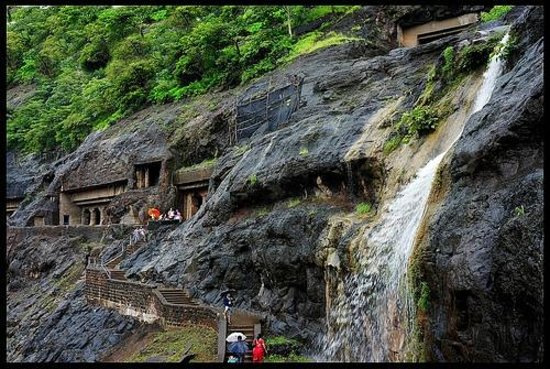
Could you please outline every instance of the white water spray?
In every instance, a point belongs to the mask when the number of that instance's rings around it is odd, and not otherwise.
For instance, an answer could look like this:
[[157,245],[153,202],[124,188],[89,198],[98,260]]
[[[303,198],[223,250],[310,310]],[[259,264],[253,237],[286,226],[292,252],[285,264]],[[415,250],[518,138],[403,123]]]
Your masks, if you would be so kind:
[[[383,209],[379,225],[361,235],[359,246],[354,251],[355,269],[336,285],[337,293],[330,303],[331,308],[327,313],[327,333],[323,338],[318,358],[322,361],[379,361],[402,360],[399,354],[403,347],[405,337],[399,331],[406,330],[406,325],[414,308],[409,300],[410,296],[406,289],[405,277],[409,260],[420,223],[423,217],[435,174],[443,157],[461,135],[462,129],[446,148],[418,171],[415,179],[399,192],[391,203]],[[478,91],[471,111],[465,121],[473,114],[483,108],[490,98],[502,69],[502,65],[499,55],[494,55],[483,77],[483,83]],[[505,45],[509,37],[507,33],[500,42]]]

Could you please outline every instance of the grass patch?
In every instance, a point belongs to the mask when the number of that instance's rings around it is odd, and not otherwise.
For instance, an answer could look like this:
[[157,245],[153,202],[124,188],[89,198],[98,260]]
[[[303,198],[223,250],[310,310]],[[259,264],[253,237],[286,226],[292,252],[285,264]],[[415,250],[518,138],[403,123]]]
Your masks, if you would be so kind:
[[355,211],[357,215],[368,215],[372,210],[372,206],[370,203],[366,202],[362,202],[357,205]]
[[429,301],[430,291],[428,286],[426,282],[422,281],[420,284],[420,295],[417,302],[417,307],[419,308],[420,312],[425,313],[428,311],[429,305]]
[[57,308],[58,304],[58,295],[61,299],[68,292],[73,289],[74,289],[75,285],[82,275],[85,268],[84,264],[79,262],[75,262],[63,275],[61,275],[59,279],[53,281],[53,285],[59,290],[54,294],[48,294],[44,295],[40,302],[41,308],[45,310],[49,313],[51,313]]
[[256,174],[253,174],[248,177],[247,181],[250,186],[254,186],[258,184],[258,179]]
[[84,264],[80,262],[76,262],[61,276],[59,280],[55,282],[56,287],[58,287],[61,291],[59,292],[63,293],[66,292],[74,287],[75,283],[79,280],[85,268]]
[[270,363],[291,362],[313,362],[313,360],[307,357],[296,354],[292,352],[289,356],[285,356],[276,354],[269,354],[265,357],[264,362]]
[[491,8],[489,12],[481,12],[480,17],[482,22],[488,22],[500,19],[510,11],[513,7],[512,5],[498,5]]
[[301,203],[301,199],[299,198],[291,198],[287,203],[287,208],[293,208],[297,206]]
[[324,35],[320,32],[313,32],[303,37],[294,44],[288,55],[282,58],[281,62],[285,63],[291,61],[300,56],[309,54],[321,49],[331,46],[353,41],[363,40],[361,38],[348,36],[334,32],[330,32]]
[[525,214],[525,210],[524,205],[519,206],[515,207],[514,212],[515,217],[519,217],[524,215]]
[[265,359],[265,362],[309,362],[313,360],[299,354],[302,347],[301,343],[294,339],[292,339],[282,336],[276,336],[272,337],[266,337],[266,343],[268,347],[269,353]]
[[201,162],[188,167],[185,167],[178,170],[179,171],[189,171],[198,169],[205,168],[216,165],[218,160],[218,158],[210,158],[212,159],[207,159]]
[[271,212],[271,208],[267,206],[265,206],[260,208],[255,211],[255,215],[258,217],[266,216],[267,215]]
[[251,147],[248,145],[238,145],[240,146],[236,146],[234,149],[236,155],[241,155],[250,150]]
[[189,352],[198,355],[192,360],[196,362],[212,362],[217,360],[217,334],[215,330],[209,327],[192,325],[179,328],[169,328],[162,332],[157,332],[152,335],[150,343],[144,348],[130,357],[127,362],[144,362],[153,357],[160,357],[164,358],[165,362],[178,362],[182,359],[182,355],[190,344],[191,348]]
[[403,136],[396,134],[394,134],[384,144],[383,149],[384,154],[388,154],[395,150],[401,143],[402,139],[403,141]]
[[301,149],[300,147],[299,155],[302,157],[307,157],[309,154],[309,152],[307,148],[306,147],[302,147]]
[[333,6],[327,5],[329,6],[316,6],[309,11],[307,21],[313,21],[317,19],[321,18],[329,14],[344,13],[350,13],[359,9],[360,9],[360,6]]

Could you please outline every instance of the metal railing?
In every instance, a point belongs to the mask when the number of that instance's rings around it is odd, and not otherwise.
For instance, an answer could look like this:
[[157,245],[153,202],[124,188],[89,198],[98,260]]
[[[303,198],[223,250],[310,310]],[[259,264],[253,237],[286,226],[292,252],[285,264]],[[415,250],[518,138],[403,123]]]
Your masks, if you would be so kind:
[[111,279],[111,273],[109,269],[105,267],[104,263],[101,260],[98,262],[97,258],[93,257],[95,258],[89,258],[87,268],[88,266],[97,268],[103,272],[107,274],[108,278]]

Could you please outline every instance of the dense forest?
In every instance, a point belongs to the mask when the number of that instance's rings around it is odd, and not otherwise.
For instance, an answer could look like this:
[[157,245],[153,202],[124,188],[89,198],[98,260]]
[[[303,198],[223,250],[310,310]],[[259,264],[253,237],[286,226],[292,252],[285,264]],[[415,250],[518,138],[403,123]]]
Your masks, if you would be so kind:
[[91,131],[104,129],[123,117],[152,104],[164,103],[202,94],[210,90],[234,87],[290,61],[296,56],[320,47],[347,41],[352,37],[322,30],[343,16],[357,10],[358,6],[124,6],[53,6],[15,7],[8,7],[7,22],[7,89],[22,85],[32,85],[33,95],[16,108],[8,107],[7,138],[8,148],[25,152],[42,152],[61,149],[67,151],[74,150]]

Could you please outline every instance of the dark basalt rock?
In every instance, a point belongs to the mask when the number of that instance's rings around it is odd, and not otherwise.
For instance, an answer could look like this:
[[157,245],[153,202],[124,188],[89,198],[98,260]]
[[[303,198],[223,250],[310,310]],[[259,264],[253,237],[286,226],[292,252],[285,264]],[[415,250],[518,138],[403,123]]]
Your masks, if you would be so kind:
[[[390,101],[398,101],[394,118],[411,109],[424,89],[427,72],[448,45],[469,36],[457,35],[414,48],[389,50],[391,43],[385,38],[380,46],[352,43],[335,46],[304,57],[255,81],[257,85],[299,74],[304,77],[301,106],[281,128],[229,147],[227,133],[230,103],[196,121],[179,139],[171,142],[156,124],[163,121],[162,108],[148,109],[103,132],[91,134],[76,152],[54,163],[55,176],[13,220],[15,225],[24,225],[41,204],[40,194],[56,194],[66,180],[77,186],[100,183],[110,177],[110,169],[131,181],[131,162],[166,158],[165,169],[198,163],[219,151],[207,201],[193,218],[181,224],[161,227],[149,233],[149,242],[121,264],[128,278],[186,288],[195,299],[221,307],[221,289],[235,288],[236,307],[257,312],[265,318],[264,331],[298,338],[309,344],[325,329],[325,264],[318,255],[324,234],[333,216],[352,213],[355,204],[366,200],[376,206],[383,192],[389,160],[381,153],[389,123],[371,122],[371,118]],[[427,330],[429,358],[444,361],[534,361],[542,357],[542,183],[543,49],[541,8],[528,8],[513,27],[518,33],[517,60],[500,80],[489,105],[469,119],[448,166],[449,191],[429,222],[429,230],[422,244],[427,254],[422,270],[432,292]],[[85,305],[81,284],[52,312],[26,311],[39,301],[32,293],[23,301],[15,301],[16,294],[35,282],[47,293],[60,293],[47,283],[75,262],[84,260],[85,250],[70,251],[83,242],[68,234],[57,240],[10,239],[8,251],[9,272],[8,289],[14,300],[8,300],[8,360],[13,361],[97,361],[137,324],[132,320],[105,309]],[[121,218],[127,206],[145,207],[151,201],[173,201],[168,176],[162,189],[125,193],[111,202],[113,217]],[[358,229],[352,224],[335,240],[343,274],[354,266],[346,258],[346,240]],[[126,235],[112,234],[101,254],[104,261],[117,254]],[[376,34],[411,9],[407,7],[378,17]],[[180,106],[166,107],[167,121],[173,120]],[[431,16],[444,16],[449,10],[434,10]],[[414,24],[413,16],[401,19],[402,24]],[[538,27],[529,36],[530,22]],[[137,153],[135,147],[148,147]]]
[[[471,117],[457,145],[450,163],[451,188],[430,223],[423,267],[430,289],[429,323],[425,333],[429,338],[428,352],[431,359],[444,361],[521,362],[541,361],[543,350],[543,239],[543,66],[543,39],[517,33],[519,39],[533,41],[510,72],[500,77],[492,98],[483,110]],[[542,19],[542,8],[531,8],[518,18],[519,23],[529,19]],[[525,24],[516,24],[513,29],[527,31]]]

